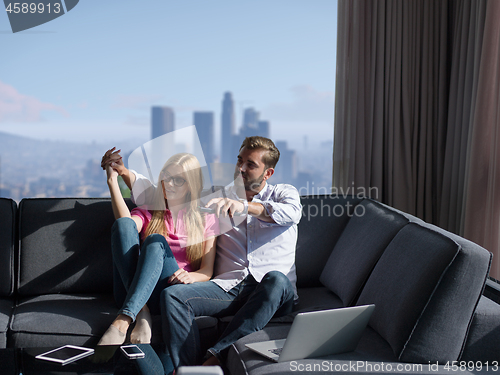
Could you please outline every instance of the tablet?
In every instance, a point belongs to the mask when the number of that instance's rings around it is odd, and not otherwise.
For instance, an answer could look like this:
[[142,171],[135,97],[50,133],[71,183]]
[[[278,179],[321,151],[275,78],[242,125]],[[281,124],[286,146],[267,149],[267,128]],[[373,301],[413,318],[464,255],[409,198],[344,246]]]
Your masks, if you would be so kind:
[[94,353],[94,349],[70,345],[66,345],[59,348],[40,354],[35,357],[37,359],[50,361],[60,363],[62,366],[77,360],[93,354]]

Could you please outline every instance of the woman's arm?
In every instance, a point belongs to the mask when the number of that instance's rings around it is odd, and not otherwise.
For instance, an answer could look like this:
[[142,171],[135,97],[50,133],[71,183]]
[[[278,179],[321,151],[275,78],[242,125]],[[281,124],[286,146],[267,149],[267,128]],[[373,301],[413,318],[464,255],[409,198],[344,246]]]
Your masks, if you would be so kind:
[[201,282],[210,280],[213,274],[213,270],[214,266],[216,249],[216,237],[212,237],[204,241],[204,253],[201,264],[200,269],[192,272],[188,272],[183,269],[178,270],[170,277],[169,282],[172,284],[188,284],[196,282]]
[[196,271],[190,273],[195,280],[195,282],[200,281],[206,281],[210,280],[213,274],[214,264],[215,260],[216,246],[216,237],[212,237],[204,242],[204,246],[205,252],[204,256],[202,258],[201,267]]
[[116,220],[123,217],[128,217],[133,219],[137,227],[139,233],[142,228],[142,221],[139,217],[135,216],[131,216],[130,212],[124,200],[119,187],[118,180],[118,173],[108,164],[106,167],[107,181],[110,192],[113,212]]

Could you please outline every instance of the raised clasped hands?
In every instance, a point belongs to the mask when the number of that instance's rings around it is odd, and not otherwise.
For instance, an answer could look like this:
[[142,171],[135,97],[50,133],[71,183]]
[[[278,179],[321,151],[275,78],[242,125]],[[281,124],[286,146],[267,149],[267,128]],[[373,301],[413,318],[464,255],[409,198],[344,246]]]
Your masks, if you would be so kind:
[[120,175],[122,175],[125,169],[122,158],[120,154],[121,150],[116,150],[116,147],[113,147],[113,148],[106,151],[101,160],[101,166],[105,171],[108,165],[109,166],[113,169]]
[[209,207],[215,210],[214,214],[218,217],[222,216],[227,218],[227,216],[232,217],[237,212],[243,213],[245,210],[245,205],[240,201],[232,199],[226,198],[213,198],[207,203],[205,207]]

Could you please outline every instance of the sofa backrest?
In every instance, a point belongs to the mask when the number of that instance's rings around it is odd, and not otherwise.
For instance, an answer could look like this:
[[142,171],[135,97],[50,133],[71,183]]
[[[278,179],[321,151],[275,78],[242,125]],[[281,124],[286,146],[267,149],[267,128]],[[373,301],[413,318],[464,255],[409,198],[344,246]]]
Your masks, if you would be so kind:
[[389,209],[383,205],[371,199],[366,199],[360,202],[336,244],[321,274],[320,281],[340,298],[345,306],[352,306],[355,302],[375,265],[388,245],[396,235],[409,221],[406,217],[399,213]]
[[8,297],[13,293],[14,287],[14,252],[16,237],[16,224],[17,206],[16,202],[11,199],[5,198],[0,198],[0,263],[0,297]]
[[303,207],[302,217],[298,225],[298,236],[295,261],[297,277],[297,288],[321,286],[319,279],[321,273],[334,247],[341,235],[349,220],[353,216],[356,205],[363,199],[355,196],[329,195],[318,195],[314,196],[301,196],[301,203]]
[[60,198],[37,199],[23,199],[19,205],[19,244],[17,270],[17,288],[19,296],[24,296],[57,293],[103,293],[112,292],[112,262],[110,246],[110,233],[114,219],[110,199],[74,198]]
[[474,311],[481,295],[489,269],[491,254],[476,244],[406,214],[411,223],[400,230],[382,254],[366,283],[357,302],[358,305],[373,303],[377,306],[368,324],[389,343],[397,357],[404,362],[426,363],[438,361],[443,362],[457,360],[462,352]]

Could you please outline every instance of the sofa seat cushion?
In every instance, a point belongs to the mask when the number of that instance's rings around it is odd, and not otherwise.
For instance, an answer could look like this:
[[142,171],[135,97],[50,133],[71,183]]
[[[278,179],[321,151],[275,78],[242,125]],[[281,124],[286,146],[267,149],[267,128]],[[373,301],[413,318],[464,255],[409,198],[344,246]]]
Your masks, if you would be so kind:
[[14,304],[13,301],[6,299],[1,298],[0,301],[0,348],[6,348],[7,340],[7,334],[10,318],[11,317]]
[[330,309],[344,307],[341,299],[334,293],[325,287],[317,287],[315,288],[300,288],[298,291],[299,298],[293,310],[293,314],[296,315],[297,313]]
[[320,276],[320,282],[338,295],[343,302],[344,306],[352,306],[381,255],[394,237],[409,221],[406,217],[372,200],[365,199],[358,205],[333,250]]
[[500,346],[500,305],[486,297],[482,296],[475,312],[469,332],[465,347],[461,359],[463,361],[480,361],[484,363],[496,361],[500,363],[500,352],[497,351]]
[[[55,346],[68,344],[79,345],[95,345],[118,314],[118,309],[113,298],[110,294],[89,295],[68,295],[56,294],[25,298],[15,307],[14,317],[11,323],[11,337],[13,344],[18,347],[30,347]],[[213,339],[217,337],[217,319],[209,316],[196,317],[196,322],[199,328],[202,345],[207,348],[214,344]],[[161,316],[153,316],[153,332],[152,343],[163,343],[161,323]]]
[[[347,353],[332,355],[315,359],[306,359],[295,361],[276,363],[246,348],[245,344],[269,340],[283,339],[287,337],[290,326],[289,324],[279,326],[267,327],[260,331],[251,334],[242,338],[232,345],[229,350],[226,365],[231,374],[249,374],[253,375],[270,374],[281,374],[297,372],[300,373],[350,373],[356,371],[349,371],[349,365],[358,361],[361,363],[372,362],[379,365],[381,360],[385,363],[397,361],[388,343],[373,330],[369,328],[366,329],[355,351]],[[363,373],[363,368],[358,368],[359,372]]]
[[55,346],[68,344],[79,345],[95,345],[117,315],[118,310],[112,296],[108,294],[92,295],[73,295],[55,294],[26,298],[20,301],[15,308],[14,317],[11,322],[11,341],[9,345],[20,347],[32,347]]

